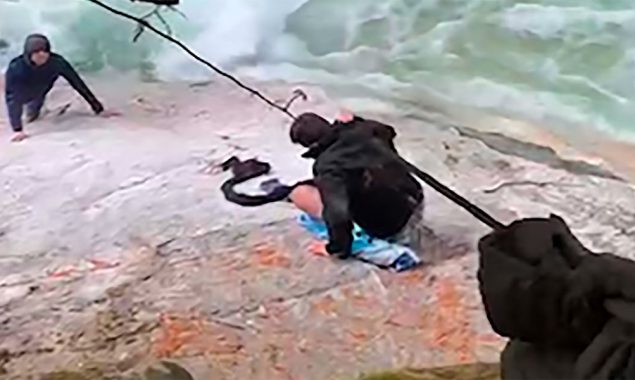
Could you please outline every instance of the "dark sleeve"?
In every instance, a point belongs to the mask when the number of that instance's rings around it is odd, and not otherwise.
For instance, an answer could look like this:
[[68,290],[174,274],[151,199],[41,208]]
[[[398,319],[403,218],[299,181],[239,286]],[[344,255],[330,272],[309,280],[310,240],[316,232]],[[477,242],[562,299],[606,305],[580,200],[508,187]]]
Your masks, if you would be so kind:
[[383,141],[387,143],[393,151],[396,151],[396,148],[394,144],[394,140],[397,135],[395,129],[391,126],[375,121],[368,121],[370,125],[373,129],[373,135]]
[[566,240],[554,238],[563,231],[548,219],[518,221],[481,239],[478,244],[479,258],[478,280],[485,311],[494,331],[503,336],[539,345],[552,346],[587,347],[606,322],[606,314],[603,307],[603,302],[606,296],[600,275],[610,276],[602,268],[601,263],[589,262],[589,269],[597,271],[597,276],[585,270],[585,262],[596,255],[586,255],[577,269],[570,267],[565,258],[569,253],[563,254],[563,249],[577,249],[576,245],[564,248],[562,243],[569,244]]
[[17,95],[18,91],[17,87],[18,85],[18,77],[10,65],[5,75],[5,97],[8,115],[11,127],[14,132],[21,132],[23,128],[22,121],[23,105]]
[[396,151],[396,148],[394,144],[394,140],[397,135],[395,130],[393,127],[375,120],[369,120],[355,115],[354,121],[358,123],[362,124],[367,128],[371,130],[374,137],[378,138],[383,141],[394,151]]
[[349,196],[345,181],[341,174],[334,171],[330,171],[316,175],[316,184],[320,194],[323,204],[323,218],[327,227],[329,235],[329,242],[327,246],[327,250],[329,254],[336,254],[345,257],[349,256],[351,253],[353,237],[352,238],[353,222],[349,210]]
[[101,113],[104,109],[102,105],[96,97],[91,91],[75,70],[70,63],[60,56],[59,59],[60,71],[60,75],[65,78],[72,87],[76,91],[88,102],[94,112],[97,114]]
[[376,136],[388,142],[392,142],[397,135],[395,129],[391,126],[375,121],[371,121],[375,137]]
[[[560,307],[565,290],[564,280],[560,281],[555,277],[541,275],[539,269],[519,259],[511,252],[505,252],[500,249],[500,240],[504,238],[505,232],[493,232],[479,241],[478,248],[480,256],[477,276],[479,283],[479,287],[486,315],[494,331],[501,336],[513,339],[520,339],[533,343],[542,343],[550,337],[553,331],[548,328],[554,325],[554,320],[559,320],[556,312]],[[539,320],[543,324],[536,324]]]

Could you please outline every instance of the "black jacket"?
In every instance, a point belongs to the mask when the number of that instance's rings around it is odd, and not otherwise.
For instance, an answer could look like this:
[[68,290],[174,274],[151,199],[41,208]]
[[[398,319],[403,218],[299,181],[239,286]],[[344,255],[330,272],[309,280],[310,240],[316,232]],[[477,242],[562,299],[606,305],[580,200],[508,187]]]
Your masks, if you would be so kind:
[[395,235],[406,225],[414,210],[423,200],[423,191],[421,186],[400,163],[396,162],[378,149],[375,144],[381,144],[396,153],[393,141],[396,134],[393,128],[378,122],[357,117],[353,121],[346,123],[337,123],[329,134],[312,147],[302,156],[316,159],[313,168],[316,185],[320,193],[324,207],[323,216],[328,228],[330,239],[327,249],[330,253],[348,255],[351,251],[353,222],[357,224],[370,235],[377,238],[385,238]]
[[11,61],[5,75],[5,95],[9,117],[12,129],[17,132],[22,130],[22,123],[21,118],[24,105],[38,98],[46,95],[52,88],[57,79],[61,76],[66,79],[69,83],[89,104],[95,113],[99,113],[103,111],[102,105],[73,68],[61,55],[51,53],[49,61],[41,67],[33,65],[26,54],[15,58]]
[[635,379],[635,262],[609,254],[595,254],[584,247],[575,237],[561,218],[553,216],[548,219],[529,219],[516,222],[483,238],[479,244],[480,260],[478,278],[485,311],[493,328],[498,334],[512,339],[502,355],[503,380],[516,379],[599,379]]

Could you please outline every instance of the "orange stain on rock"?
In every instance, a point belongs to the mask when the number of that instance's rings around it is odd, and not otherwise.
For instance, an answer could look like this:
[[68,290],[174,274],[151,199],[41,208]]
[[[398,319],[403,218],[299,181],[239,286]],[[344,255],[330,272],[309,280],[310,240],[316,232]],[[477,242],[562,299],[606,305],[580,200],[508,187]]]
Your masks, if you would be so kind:
[[177,357],[187,355],[202,355],[209,354],[213,355],[234,354],[239,352],[242,348],[241,337],[223,327],[196,317],[189,317],[162,315],[160,318],[160,330],[158,338],[153,342],[152,351],[156,357],[160,358]]
[[362,330],[364,329],[358,328],[353,328],[348,331],[348,332],[350,336],[350,342],[356,346],[362,345],[370,341],[370,337],[367,331]]
[[357,295],[353,295],[350,299],[352,304],[354,308],[359,309],[371,309],[375,306],[377,306],[377,303],[365,296],[358,294]]
[[111,269],[116,267],[119,266],[119,263],[111,263],[103,260],[95,259],[89,259],[88,261],[91,265],[92,266],[91,271],[96,271],[106,269]]
[[405,304],[399,304],[395,309],[395,311],[387,321],[388,324],[404,328],[421,329],[425,329],[426,327],[427,315],[425,309],[421,307],[410,306]]
[[402,282],[408,285],[418,285],[422,284],[425,280],[426,276],[426,274],[423,270],[419,269],[418,270],[410,271],[400,276],[399,279]]
[[154,343],[154,352],[157,357],[162,358],[171,357],[176,355],[182,347],[194,341],[200,333],[200,328],[190,320],[180,318],[166,315],[161,315],[160,320],[161,332],[159,337]]
[[460,290],[455,281],[449,278],[439,279],[435,287],[435,291],[437,300],[435,309],[435,313],[432,317],[432,342],[434,346],[442,349],[450,354],[455,356],[459,363],[466,363],[474,361],[474,353],[477,337],[471,326],[469,313],[463,302]]
[[335,315],[337,311],[337,304],[335,300],[332,296],[328,295],[321,298],[313,303],[313,307],[319,312],[325,315]]
[[58,279],[61,278],[70,277],[78,272],[75,268],[67,268],[69,269],[65,269],[54,271],[49,273],[49,277]]
[[254,246],[253,252],[255,259],[256,263],[262,266],[269,267],[287,268],[291,267],[291,260],[285,255],[281,251],[280,247],[276,247],[276,246],[269,243],[261,243]]

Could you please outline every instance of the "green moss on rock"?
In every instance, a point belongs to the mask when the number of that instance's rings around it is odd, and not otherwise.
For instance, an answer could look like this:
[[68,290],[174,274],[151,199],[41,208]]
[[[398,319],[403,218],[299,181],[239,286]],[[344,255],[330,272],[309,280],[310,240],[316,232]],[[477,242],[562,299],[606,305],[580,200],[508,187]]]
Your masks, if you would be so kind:
[[358,380],[500,380],[500,368],[498,364],[472,364],[468,365],[453,366],[418,370],[412,369],[391,372],[387,372],[365,375],[361,376]]

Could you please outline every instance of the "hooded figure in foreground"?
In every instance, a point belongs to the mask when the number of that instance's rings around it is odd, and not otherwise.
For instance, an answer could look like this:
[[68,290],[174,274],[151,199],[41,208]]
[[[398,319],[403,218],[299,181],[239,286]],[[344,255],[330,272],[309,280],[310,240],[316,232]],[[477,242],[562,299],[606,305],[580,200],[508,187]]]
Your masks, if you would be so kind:
[[290,136],[293,142],[309,148],[303,157],[315,160],[313,168],[314,179],[295,186],[290,195],[291,201],[303,211],[317,218],[323,219],[328,229],[329,240],[325,251],[344,259],[351,255],[354,222],[371,237],[397,242],[416,250],[420,248],[424,196],[422,187],[403,166],[377,148],[377,144],[397,153],[393,140],[397,136],[393,128],[379,122],[351,115],[347,120],[340,120],[332,124],[316,114],[306,113],[299,116],[291,127]]
[[47,95],[52,88],[57,79],[61,76],[86,100],[96,115],[104,114],[104,107],[90,90],[71,65],[62,56],[52,52],[49,40],[44,35],[34,34],[26,38],[23,55],[15,58],[11,61],[6,72],[5,95],[10,123],[14,134],[13,141],[20,141],[27,137],[23,130],[22,117],[24,108],[26,105],[26,122],[38,120]]
[[479,244],[480,260],[478,276],[485,311],[494,331],[510,340],[501,357],[502,379],[599,380],[635,379],[635,262],[607,253],[601,254],[593,253],[580,243],[560,217],[553,215],[547,219],[527,219],[516,222],[483,238]]

